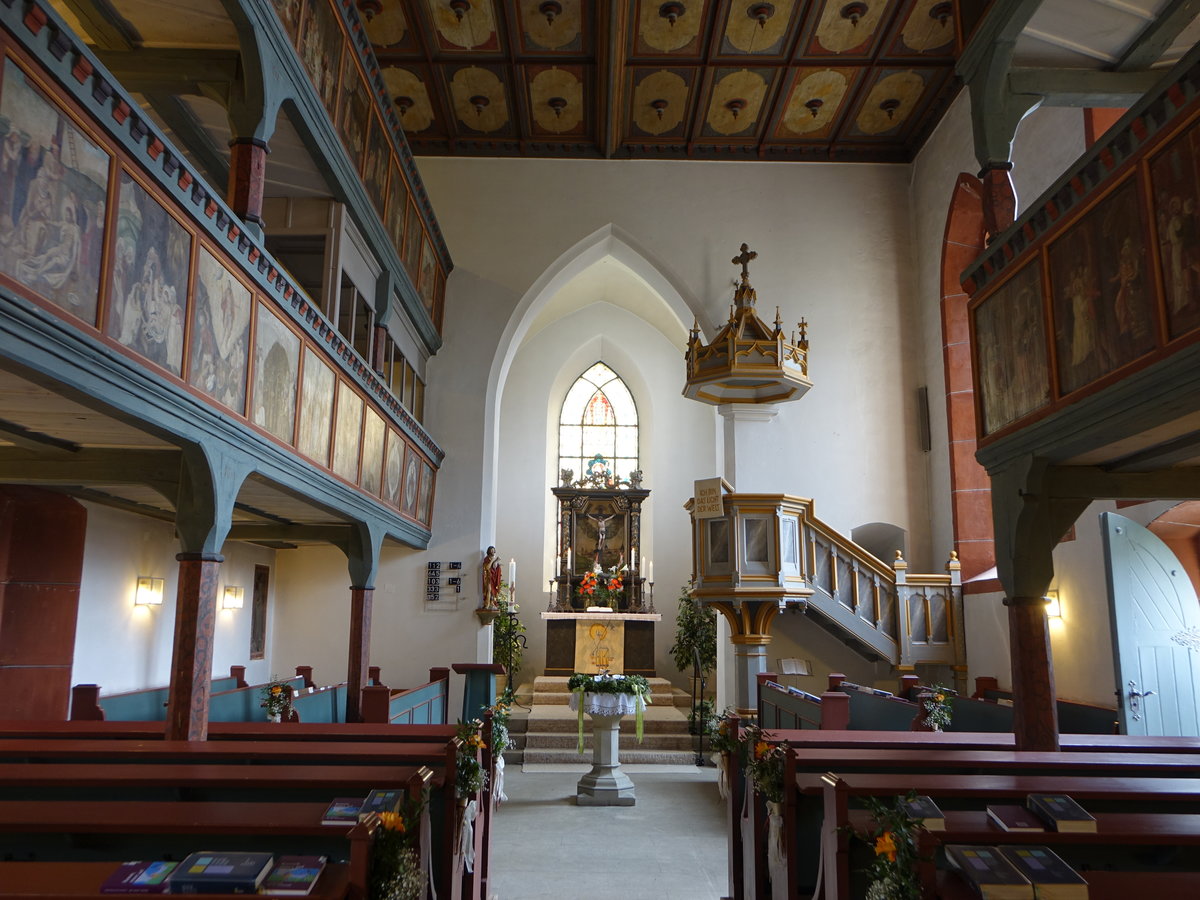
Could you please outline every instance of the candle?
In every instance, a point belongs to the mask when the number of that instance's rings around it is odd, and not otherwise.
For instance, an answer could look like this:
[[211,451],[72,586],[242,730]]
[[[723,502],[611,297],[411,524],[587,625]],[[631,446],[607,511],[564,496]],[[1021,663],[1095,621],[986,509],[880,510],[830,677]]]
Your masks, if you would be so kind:
[[654,580],[653,571],[653,560],[649,561],[648,578],[649,583],[653,584]]
[[646,556],[643,554],[641,557],[640,575],[641,573],[644,577],[647,573],[647,563]]
[[509,579],[510,589],[515,588],[516,580],[516,567],[515,558],[510,558],[509,571]]
[[572,557],[573,559],[573,550],[569,548],[567,555],[567,575],[569,576],[573,574]]

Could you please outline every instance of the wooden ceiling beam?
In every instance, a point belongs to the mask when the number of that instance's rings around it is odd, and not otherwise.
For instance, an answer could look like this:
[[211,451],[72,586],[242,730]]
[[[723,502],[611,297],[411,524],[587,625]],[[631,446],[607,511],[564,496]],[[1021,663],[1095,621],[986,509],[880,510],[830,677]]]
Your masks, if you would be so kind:
[[51,453],[60,458],[66,458],[80,450],[80,445],[45,433],[33,431],[17,423],[0,419],[0,439],[6,440],[25,450],[42,454]]
[[191,48],[136,48],[128,50],[115,50],[101,51],[98,55],[114,76],[127,90],[138,93],[158,92],[176,94],[208,95],[201,85],[216,85],[223,95],[229,86],[239,82],[241,61],[239,50],[214,50]]
[[596,50],[597,62],[597,97],[600,152],[606,158],[613,158],[619,148],[623,129],[625,108],[623,103],[626,56],[625,40],[629,25],[631,4],[617,0],[598,4],[600,11],[607,7],[609,12],[606,24],[600,15],[597,16]]
[[15,448],[0,448],[0,481],[45,485],[54,484],[145,484],[178,483],[182,452],[176,449],[162,450],[112,449],[82,449],[75,453],[60,455]]
[[299,524],[258,523],[254,524],[236,524],[231,527],[226,539],[256,543],[268,541],[279,541],[293,543],[300,541],[320,541],[335,544],[341,544],[350,540],[353,525],[307,525]]
[[96,42],[96,48],[100,50],[130,50],[140,45],[142,41],[141,35],[134,26],[117,11],[108,0],[64,0],[64,5],[77,17],[89,36]]
[[1111,472],[1100,466],[1050,466],[1047,470],[1045,483],[1048,487],[1051,499],[1092,499],[1096,498],[1149,500],[1162,499],[1189,499],[1200,497],[1200,467],[1169,468],[1151,472],[1136,473],[1128,472]]
[[1150,68],[1174,42],[1182,32],[1200,13],[1200,0],[1173,0],[1148,24],[1127,49],[1113,68],[1114,72],[1131,72]]

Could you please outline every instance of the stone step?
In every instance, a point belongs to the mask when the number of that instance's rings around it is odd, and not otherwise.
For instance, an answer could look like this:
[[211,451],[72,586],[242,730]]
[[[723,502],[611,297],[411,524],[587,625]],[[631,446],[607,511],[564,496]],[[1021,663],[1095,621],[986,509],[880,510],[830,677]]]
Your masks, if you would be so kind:
[[[685,750],[691,748],[695,741],[694,736],[683,734],[645,732],[641,743],[637,743],[636,734],[622,732],[619,743],[622,756],[626,749]],[[577,746],[578,732],[539,732],[527,734],[523,750],[573,749]],[[584,736],[585,747],[590,748],[592,735],[585,729]]]
[[[694,763],[695,753],[688,751],[648,749],[628,749],[622,744],[619,750],[620,763],[628,764],[690,765]],[[591,765],[593,761],[591,750],[587,749],[584,754],[578,754],[572,748],[567,750],[555,749],[538,750],[526,749],[523,756],[523,763],[584,764]],[[506,764],[509,759],[506,753]]]

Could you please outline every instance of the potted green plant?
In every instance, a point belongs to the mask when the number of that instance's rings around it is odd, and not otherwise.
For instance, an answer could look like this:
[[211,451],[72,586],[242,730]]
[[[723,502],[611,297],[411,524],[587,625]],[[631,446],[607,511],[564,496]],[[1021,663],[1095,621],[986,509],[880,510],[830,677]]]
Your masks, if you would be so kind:
[[669,651],[680,672],[692,672],[697,658],[699,662],[700,675],[704,677],[715,670],[717,662],[717,624],[715,611],[692,598],[686,587],[681,590],[677,615],[675,640]]

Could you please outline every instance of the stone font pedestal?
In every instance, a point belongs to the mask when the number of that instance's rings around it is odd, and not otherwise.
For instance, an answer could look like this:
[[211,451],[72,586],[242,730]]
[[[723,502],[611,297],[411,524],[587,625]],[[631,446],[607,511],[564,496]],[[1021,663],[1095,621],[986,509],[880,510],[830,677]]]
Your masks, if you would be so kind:
[[620,715],[598,715],[589,713],[592,723],[593,745],[593,768],[578,781],[576,798],[578,806],[632,806],[636,804],[633,782],[621,769],[618,756]]

